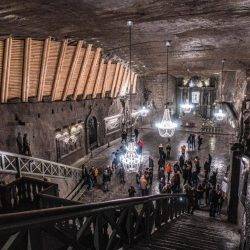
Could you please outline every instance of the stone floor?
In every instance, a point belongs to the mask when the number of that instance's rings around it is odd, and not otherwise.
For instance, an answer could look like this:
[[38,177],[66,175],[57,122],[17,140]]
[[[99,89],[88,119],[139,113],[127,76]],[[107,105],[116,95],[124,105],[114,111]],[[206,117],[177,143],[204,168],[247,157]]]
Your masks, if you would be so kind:
[[[212,168],[218,170],[218,177],[219,183],[227,170],[229,163],[229,158],[230,146],[234,139],[233,135],[220,135],[202,134],[204,140],[200,151],[195,150],[193,151],[188,151],[186,158],[194,158],[197,154],[200,158],[201,165],[202,167],[209,153],[213,156],[212,164]],[[95,188],[90,191],[85,191],[81,199],[82,203],[86,203],[99,201],[104,201],[128,197],[127,191],[130,185],[136,186],[135,179],[135,173],[126,173],[126,184],[121,185],[117,177],[113,175],[110,187],[110,191],[105,193],[101,189]],[[157,177],[158,146],[161,142],[165,146],[168,139],[160,137],[157,130],[147,127],[142,129],[140,134],[144,141],[145,145],[143,152],[143,166],[144,168],[148,166],[148,158],[150,154],[154,159],[155,164],[154,173],[154,177],[151,194],[159,193]],[[103,167],[111,165],[111,155],[116,149],[120,147],[120,140],[116,140],[111,147],[102,149],[93,154],[93,157],[89,159],[84,159],[78,162],[78,165],[83,163],[83,160],[87,166],[94,166]],[[178,130],[171,139],[172,152],[171,153],[171,161],[173,162],[177,160],[180,154],[180,148],[183,144],[187,145],[186,141],[189,133],[185,131]],[[139,195],[139,190],[136,194]]]

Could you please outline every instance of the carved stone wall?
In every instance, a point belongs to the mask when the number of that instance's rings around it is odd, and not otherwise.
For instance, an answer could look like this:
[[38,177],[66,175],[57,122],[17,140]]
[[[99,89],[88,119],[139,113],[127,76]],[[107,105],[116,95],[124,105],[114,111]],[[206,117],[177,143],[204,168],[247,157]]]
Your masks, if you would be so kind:
[[[16,138],[18,131],[22,134],[27,133],[30,144],[32,156],[46,159],[54,161],[57,161],[56,139],[55,136],[58,131],[66,129],[72,125],[80,123],[84,126],[89,116],[93,116],[96,117],[98,125],[98,146],[101,146],[110,141],[120,136],[120,131],[109,136],[105,136],[105,125],[104,118],[110,114],[117,114],[121,112],[121,107],[118,99],[104,98],[106,99],[101,99],[78,101],[29,103],[18,103],[4,104],[0,105],[0,111],[2,119],[0,121],[0,150],[3,150],[18,153]],[[69,164],[84,156],[89,151],[88,147],[86,130],[83,128],[83,139],[82,146],[59,161]],[[138,106],[138,97],[134,96],[133,106]]]

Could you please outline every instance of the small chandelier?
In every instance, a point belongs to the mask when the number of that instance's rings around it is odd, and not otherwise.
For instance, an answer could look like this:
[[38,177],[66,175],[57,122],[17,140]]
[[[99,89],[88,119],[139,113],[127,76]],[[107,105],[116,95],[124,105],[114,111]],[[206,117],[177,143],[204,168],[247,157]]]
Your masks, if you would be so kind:
[[181,107],[184,113],[190,113],[192,109],[194,106],[187,101],[187,102],[181,105]]
[[175,134],[174,133],[177,126],[177,124],[171,121],[170,113],[169,109],[166,108],[164,111],[164,114],[161,122],[160,123],[156,123],[156,127],[158,128],[159,134],[162,137],[171,137]]
[[137,147],[135,143],[136,142],[129,142],[127,147],[126,148],[126,153],[121,156],[121,161],[124,166],[125,166],[127,171],[130,172],[137,172],[141,163],[142,157],[141,155],[137,154]]
[[158,128],[159,135],[162,137],[172,137],[174,134],[177,124],[171,121],[170,112],[168,108],[167,109],[168,101],[168,83],[169,69],[168,64],[169,47],[171,46],[170,41],[168,41],[166,42],[167,52],[167,103],[166,108],[164,111],[163,117],[161,122],[160,123],[156,123],[156,127]]
[[226,116],[226,112],[225,114],[221,108],[220,107],[218,111],[214,113],[214,115],[217,121],[223,121]]
[[220,100],[219,107],[218,111],[214,113],[214,115],[217,121],[219,121],[219,122],[224,120],[226,118],[226,114],[227,113],[223,112],[222,105],[222,89],[223,77],[223,73],[225,60],[222,60],[222,64],[221,77],[220,92]]
[[141,110],[139,110],[140,116],[145,117],[148,115],[149,111],[149,109],[144,106],[143,106]]

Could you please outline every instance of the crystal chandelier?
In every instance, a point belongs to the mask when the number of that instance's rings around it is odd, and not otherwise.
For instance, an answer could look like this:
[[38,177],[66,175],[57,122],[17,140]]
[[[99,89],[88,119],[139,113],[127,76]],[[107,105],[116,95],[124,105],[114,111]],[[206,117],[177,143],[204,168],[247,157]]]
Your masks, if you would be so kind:
[[223,121],[226,116],[226,115],[221,108],[216,112],[215,111],[214,115],[217,121]]
[[137,153],[137,148],[135,142],[129,142],[127,147],[126,148],[126,153],[121,156],[121,161],[124,166],[125,166],[127,171],[130,172],[136,172],[140,169],[139,168],[142,158],[142,156],[138,154]]
[[166,108],[164,111],[164,114],[161,122],[160,123],[156,123],[156,127],[158,128],[159,134],[162,137],[171,137],[175,134],[174,133],[177,126],[177,124],[171,121],[170,113],[169,109]]
[[141,110],[139,110],[140,116],[145,117],[148,115],[149,111],[149,109],[144,106],[143,106]]
[[190,113],[192,109],[194,106],[187,101],[187,102],[181,105],[181,107],[184,113]]
[[[163,117],[161,122],[160,123],[156,123],[156,127],[158,128],[159,135],[162,137],[172,137],[174,134],[175,130],[177,126],[177,124],[171,121],[170,112],[168,108],[166,107],[166,108],[164,111]],[[168,58],[170,43],[169,41],[166,42],[167,52],[167,104],[166,106],[168,105],[168,74]]]
[[217,121],[219,121],[219,122],[224,120],[226,118],[226,114],[227,113],[223,112],[222,105],[222,89],[223,77],[223,73],[225,60],[222,60],[222,64],[221,77],[220,92],[220,98],[219,107],[218,111],[214,113],[214,115]]

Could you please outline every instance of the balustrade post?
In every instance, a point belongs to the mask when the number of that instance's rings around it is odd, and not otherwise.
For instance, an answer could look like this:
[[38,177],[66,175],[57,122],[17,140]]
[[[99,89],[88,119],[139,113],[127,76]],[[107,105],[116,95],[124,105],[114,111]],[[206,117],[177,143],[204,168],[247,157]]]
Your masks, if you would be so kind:
[[15,159],[15,164],[17,172],[17,178],[21,178],[22,176],[21,171],[20,160],[17,156]]

